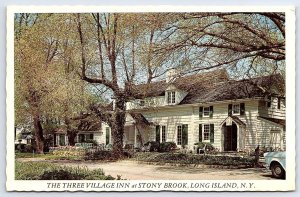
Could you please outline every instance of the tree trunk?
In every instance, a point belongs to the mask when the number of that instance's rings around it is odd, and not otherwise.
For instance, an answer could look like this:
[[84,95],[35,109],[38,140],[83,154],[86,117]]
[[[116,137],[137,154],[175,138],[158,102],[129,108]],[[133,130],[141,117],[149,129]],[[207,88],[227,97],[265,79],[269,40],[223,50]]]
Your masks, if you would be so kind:
[[111,132],[113,141],[113,145],[112,150],[115,157],[119,158],[123,156],[123,138],[124,132],[125,118],[125,101],[122,99],[118,99],[117,97],[115,104],[115,108],[111,118]]
[[35,135],[36,149],[36,153],[37,153],[41,154],[44,153],[44,143],[43,130],[40,119],[39,115],[34,115],[33,119],[34,123]]
[[70,146],[74,146],[75,144],[75,138],[77,134],[77,132],[71,131],[67,131],[68,141]]

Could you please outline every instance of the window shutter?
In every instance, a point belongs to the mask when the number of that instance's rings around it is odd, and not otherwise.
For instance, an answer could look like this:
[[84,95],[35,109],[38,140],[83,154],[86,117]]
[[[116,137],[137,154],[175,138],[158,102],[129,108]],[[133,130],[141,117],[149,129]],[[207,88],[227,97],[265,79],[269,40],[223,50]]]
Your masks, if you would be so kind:
[[199,107],[199,118],[201,119],[203,115],[203,107]]
[[213,106],[210,106],[210,118],[214,117],[213,116]]
[[245,103],[240,103],[240,115],[245,115]]
[[199,142],[202,142],[202,124],[199,124]]
[[232,114],[232,104],[229,104],[228,107],[228,116],[231,116]]
[[156,127],[156,142],[160,142],[160,127],[158,124]]
[[182,133],[182,145],[187,145],[188,143],[188,126],[186,123],[184,126],[183,124]]
[[280,109],[281,104],[281,100],[278,96],[277,103],[277,109]]
[[214,124],[210,124],[210,143],[214,143]]
[[271,107],[272,97],[270,96],[268,96],[267,107]]

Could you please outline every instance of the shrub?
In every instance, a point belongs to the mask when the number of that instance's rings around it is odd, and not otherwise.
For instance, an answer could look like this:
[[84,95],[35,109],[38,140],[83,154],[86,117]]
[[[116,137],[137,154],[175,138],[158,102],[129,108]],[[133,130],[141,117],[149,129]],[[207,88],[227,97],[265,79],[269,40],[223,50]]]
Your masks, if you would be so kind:
[[173,150],[177,147],[176,143],[172,142],[164,142],[160,144],[159,148],[159,152],[169,152]]
[[34,150],[33,146],[29,144],[26,144],[24,147],[24,152],[28,153],[32,153]]
[[98,146],[98,142],[97,141],[92,139],[88,139],[87,141],[86,139],[86,143],[92,143],[94,147],[95,146]]
[[[118,154],[116,157],[112,151],[106,150],[95,150],[91,149],[91,150],[86,151],[84,157],[85,160],[100,160],[111,161],[115,161],[121,158],[120,157]],[[123,157],[125,158],[132,157],[132,153],[128,152],[129,151],[124,151],[123,153]]]
[[102,169],[89,170],[85,167],[69,167],[56,165],[48,163],[32,162],[16,162],[15,171],[15,179],[18,180],[114,180],[115,178],[109,175],[106,177]]
[[226,166],[231,165],[236,166],[243,165],[249,167],[253,167],[254,165],[254,158],[244,157],[246,158],[240,157],[223,156],[209,155],[197,155],[181,153],[137,153],[133,156],[137,161],[152,162],[158,163],[161,164],[169,163],[178,164],[191,164],[196,165],[200,164],[213,165],[224,165]]
[[149,152],[150,151],[151,152],[156,151],[154,152],[159,151],[160,145],[160,143],[155,141],[148,141],[148,142],[143,145],[146,146],[150,146]]
[[197,146],[197,151],[198,153],[198,149],[203,149],[205,147],[206,150],[209,151],[214,151],[215,150],[214,146],[210,143],[203,142],[200,142],[193,144]]

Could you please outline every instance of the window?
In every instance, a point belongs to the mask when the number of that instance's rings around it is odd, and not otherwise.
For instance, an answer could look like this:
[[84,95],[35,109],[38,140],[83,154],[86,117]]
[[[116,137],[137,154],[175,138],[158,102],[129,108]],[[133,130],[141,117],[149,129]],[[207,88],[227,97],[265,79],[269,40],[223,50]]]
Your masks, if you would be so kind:
[[228,107],[228,116],[235,115],[245,115],[245,103],[238,103],[236,104],[229,104]]
[[88,135],[87,139],[92,140],[94,139],[94,135],[92,134],[86,134]]
[[177,144],[180,145],[182,144],[182,126],[180,125],[178,126],[177,127]]
[[175,103],[175,92],[167,92],[167,100],[168,104],[171,104]]
[[270,133],[270,147],[271,147],[275,149],[280,149],[281,147],[281,134],[280,130],[271,130]]
[[206,107],[199,107],[199,118],[206,117],[208,117],[212,118],[213,116],[213,106],[210,106]]
[[240,114],[240,104],[233,104],[233,113],[234,115],[239,114]]
[[145,101],[144,100],[140,100],[139,106],[140,105],[141,106],[145,106]]
[[201,141],[207,142],[214,143],[214,124],[203,124],[205,125],[199,124],[199,142],[203,142]]
[[60,134],[59,137],[59,145],[61,146],[65,146],[66,145],[65,140],[65,134]]
[[78,137],[78,139],[79,137],[78,142],[81,143],[85,142],[85,135],[83,134],[79,134]]
[[161,129],[162,127],[162,142],[166,142],[166,126],[162,126]]
[[203,137],[204,141],[208,141],[209,139],[210,129],[209,125],[204,125],[204,132]]
[[209,117],[210,113],[210,108],[208,107],[204,107],[203,110],[203,117]]
[[186,124],[182,125],[178,125],[177,128],[177,144],[180,145],[187,145],[188,143],[188,125]]

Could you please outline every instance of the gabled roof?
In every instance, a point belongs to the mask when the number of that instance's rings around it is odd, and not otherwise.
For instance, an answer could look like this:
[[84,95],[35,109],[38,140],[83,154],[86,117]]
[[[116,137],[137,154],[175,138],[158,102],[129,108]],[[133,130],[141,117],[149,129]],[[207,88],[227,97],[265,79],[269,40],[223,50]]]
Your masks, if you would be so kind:
[[285,84],[283,79],[281,75],[277,74],[276,75],[272,75],[255,78],[251,79],[239,80],[238,81],[234,80],[230,80],[226,82],[220,83],[214,86],[208,86],[199,88],[199,89],[195,88],[195,91],[189,92],[187,96],[184,98],[180,104],[186,104],[204,102],[210,102],[226,100],[233,100],[238,99],[253,98],[269,96],[271,95],[282,96],[284,97],[285,93]]
[[180,77],[176,79],[174,79],[171,83],[167,83],[164,81],[155,82],[147,84],[135,85],[132,89],[134,94],[138,95],[138,98],[142,99],[146,97],[157,96],[163,96],[167,88],[170,84],[174,85],[175,87],[188,93],[186,96],[179,104],[188,104],[206,102],[212,102],[217,101],[228,100],[263,97],[273,95],[281,96],[284,97],[285,93],[285,85],[283,77],[279,74],[272,75],[259,77],[250,79],[238,80],[229,80],[227,73],[225,69],[220,69],[209,72]]
[[227,120],[230,119],[237,124],[241,126],[245,127],[246,125],[243,121],[238,118],[240,117],[234,116],[229,116],[219,125],[224,125],[222,124],[226,123]]
[[165,82],[167,81],[162,81],[152,82],[147,84],[143,84],[137,85],[132,86],[132,91],[134,95],[138,95],[139,96],[137,97],[142,99],[146,97],[158,96],[162,96],[165,94],[165,90],[167,89],[169,85],[173,85],[177,88],[184,91],[188,92],[192,92],[196,89],[202,88],[202,86],[212,86],[217,83],[225,81],[228,81],[228,77],[227,73],[225,69],[220,69],[218,70],[211,71],[209,72],[205,72],[197,74],[189,75],[175,78],[168,83]]

